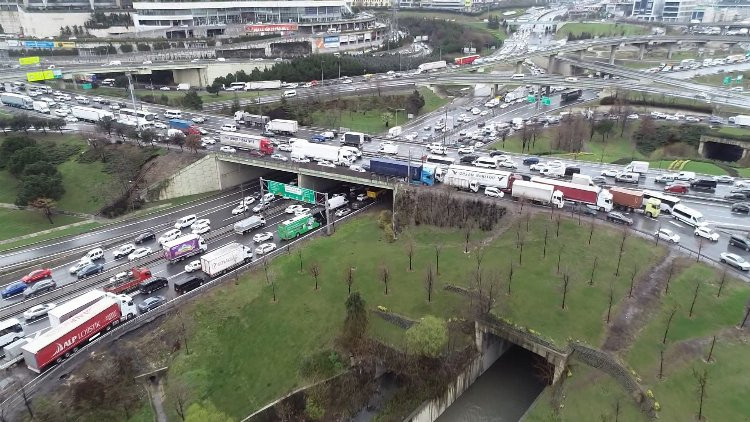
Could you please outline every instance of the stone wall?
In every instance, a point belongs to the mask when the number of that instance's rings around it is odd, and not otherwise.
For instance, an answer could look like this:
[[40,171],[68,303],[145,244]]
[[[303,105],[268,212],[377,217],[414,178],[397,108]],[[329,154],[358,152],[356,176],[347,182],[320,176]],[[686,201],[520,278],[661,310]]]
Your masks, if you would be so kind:
[[151,186],[147,190],[147,197],[151,200],[161,200],[170,199],[182,196],[221,190],[221,186],[217,162],[215,155],[208,155],[203,158],[178,171],[163,182],[157,183]]

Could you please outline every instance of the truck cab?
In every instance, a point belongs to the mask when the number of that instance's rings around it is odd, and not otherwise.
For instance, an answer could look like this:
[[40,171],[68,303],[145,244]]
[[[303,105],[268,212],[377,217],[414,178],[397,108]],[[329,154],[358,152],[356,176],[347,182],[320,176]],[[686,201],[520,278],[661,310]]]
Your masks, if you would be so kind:
[[129,320],[137,315],[137,308],[131,296],[125,294],[121,294],[107,293],[106,295],[117,302],[120,308],[121,312],[121,317],[120,321],[125,321]]
[[645,201],[644,208],[644,214],[651,218],[656,218],[660,215],[661,209],[661,201],[656,198],[650,198]]

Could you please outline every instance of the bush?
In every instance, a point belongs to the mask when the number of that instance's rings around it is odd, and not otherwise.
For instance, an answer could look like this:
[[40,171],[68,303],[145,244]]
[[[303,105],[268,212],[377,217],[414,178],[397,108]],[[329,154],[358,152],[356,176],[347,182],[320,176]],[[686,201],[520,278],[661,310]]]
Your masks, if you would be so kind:
[[134,48],[132,44],[130,44],[124,43],[126,44],[121,44],[119,48],[122,53],[130,53],[134,51]]
[[140,52],[146,52],[151,51],[151,46],[148,44],[142,43],[138,43],[136,46],[137,50]]

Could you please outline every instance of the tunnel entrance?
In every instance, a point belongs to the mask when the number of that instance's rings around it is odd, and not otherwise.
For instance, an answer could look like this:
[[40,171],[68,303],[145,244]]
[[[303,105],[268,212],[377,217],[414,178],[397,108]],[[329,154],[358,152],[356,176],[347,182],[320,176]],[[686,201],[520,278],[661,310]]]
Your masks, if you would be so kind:
[[708,141],[704,143],[703,150],[703,154],[705,158],[728,162],[734,162],[738,161],[742,158],[744,150],[742,147],[735,145]]

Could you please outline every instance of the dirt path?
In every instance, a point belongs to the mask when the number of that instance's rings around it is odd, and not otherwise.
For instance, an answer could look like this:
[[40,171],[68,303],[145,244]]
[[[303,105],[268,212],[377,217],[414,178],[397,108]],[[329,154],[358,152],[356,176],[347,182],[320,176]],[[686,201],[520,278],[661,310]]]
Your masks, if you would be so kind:
[[[631,343],[636,333],[647,322],[649,311],[657,305],[665,288],[668,273],[673,261],[678,255],[669,247],[667,255],[638,280],[633,292],[633,297],[624,299],[623,304],[609,326],[602,349],[606,351],[617,352],[625,350]],[[675,267],[673,276],[678,272]]]
[[155,415],[156,422],[169,422],[164,407],[164,394],[163,384],[160,377],[158,377],[153,380],[150,380],[145,383],[150,398]]

